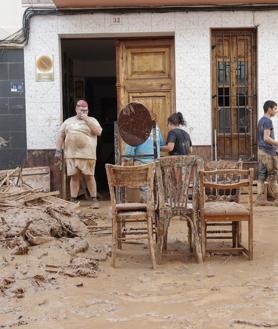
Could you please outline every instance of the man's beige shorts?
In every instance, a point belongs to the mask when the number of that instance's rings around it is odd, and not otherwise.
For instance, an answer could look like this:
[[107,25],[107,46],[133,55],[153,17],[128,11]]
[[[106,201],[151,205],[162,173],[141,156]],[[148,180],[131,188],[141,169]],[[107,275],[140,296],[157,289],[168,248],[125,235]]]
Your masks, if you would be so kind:
[[94,175],[95,173],[95,168],[96,160],[88,159],[66,159],[67,176],[68,175],[69,176],[76,175],[74,174],[78,173],[78,169],[80,170],[82,174],[87,175]]

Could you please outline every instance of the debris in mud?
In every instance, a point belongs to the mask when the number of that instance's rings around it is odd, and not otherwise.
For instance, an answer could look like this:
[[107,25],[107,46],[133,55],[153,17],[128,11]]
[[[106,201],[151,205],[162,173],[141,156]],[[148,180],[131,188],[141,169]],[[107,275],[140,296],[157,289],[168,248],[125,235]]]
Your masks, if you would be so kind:
[[231,325],[231,328],[235,327],[232,325],[237,324],[247,326],[253,327],[270,328],[278,328],[278,322],[274,323],[264,322],[258,322],[242,320],[234,320]]
[[80,218],[83,223],[87,226],[97,226],[96,218],[97,220],[96,216],[94,216],[90,214],[88,215],[80,215]]
[[[24,183],[20,174],[21,170],[17,168],[4,174],[0,173],[0,246],[6,249],[10,256],[3,256],[0,260],[0,266],[3,270],[14,267],[14,274],[2,271],[2,279],[0,275],[0,296],[18,299],[24,298],[25,294],[30,291],[35,291],[52,287],[59,289],[58,275],[66,277],[81,277],[96,278],[99,270],[99,262],[106,260],[111,253],[111,247],[106,245],[90,245],[87,237],[91,227],[97,227],[97,220],[102,216],[92,213],[83,215],[79,213],[76,204],[57,198],[58,192],[44,192],[40,189],[34,189]],[[2,324],[2,328],[8,328],[28,324],[23,321],[15,322]],[[31,258],[27,265],[23,265],[19,259],[24,255]],[[83,281],[76,284],[76,287],[83,287]],[[17,183],[14,175],[18,172]],[[14,179],[9,179],[12,174]],[[37,305],[43,305],[43,301]],[[79,256],[83,252],[83,257]]]
[[98,262],[94,259],[89,257],[76,257],[71,260],[70,264],[64,266],[60,266],[52,265],[50,264],[46,265],[46,270],[47,272],[60,274],[71,277],[88,277],[95,278],[97,275],[98,266]]
[[74,255],[78,253],[86,252],[89,248],[89,242],[83,239],[78,238],[80,237],[76,237],[76,238],[69,240],[69,245],[67,248],[67,250],[70,255]]
[[87,227],[90,233],[93,234],[100,235],[98,236],[105,235],[111,235],[112,233],[112,225],[110,226],[89,226]]
[[28,254],[29,249],[28,245],[26,241],[24,241],[22,237],[15,237],[15,239],[11,241],[10,240],[9,246],[14,245],[14,247],[11,252],[11,254],[16,255],[23,255]]
[[[98,263],[101,261],[106,261],[109,256],[111,256],[111,246],[107,245],[103,245],[93,246],[90,249],[87,241],[76,238],[77,243],[72,245],[73,249],[69,253],[73,256],[70,261],[70,264],[64,265],[66,266],[47,265],[46,271],[48,272],[57,273],[72,277],[80,277],[84,276],[89,277],[96,277],[98,268]],[[89,254],[88,256],[80,257],[75,255],[78,253],[87,251],[88,250]]]
[[95,260],[102,261],[106,261],[109,256],[110,258],[111,254],[111,246],[106,244],[104,245],[98,246],[94,246],[92,247],[93,257]]
[[15,283],[16,282],[15,277],[11,276],[13,277],[7,277],[3,279],[0,282],[0,294],[5,295],[9,295],[13,297],[19,298],[23,298],[24,296],[25,291],[24,290],[22,287],[13,287],[13,286]]
[[[87,232],[86,226],[81,221],[75,210],[77,205],[55,197],[59,192],[43,192],[37,189],[33,189],[25,185],[21,178],[20,182],[20,171],[18,168],[12,171],[8,171],[6,175],[0,181],[0,217],[2,224],[0,235],[0,243],[12,250],[12,254],[17,255],[23,255],[28,253],[30,247],[48,243],[52,241],[56,238],[68,237],[69,238],[84,236]],[[10,177],[17,169],[19,171],[18,182],[21,184],[14,184]]]
[[71,264],[68,265],[67,270],[64,274],[69,276],[73,276],[73,277],[77,276],[96,277],[98,268],[98,263],[95,259],[91,258],[83,257],[72,258]]
[[17,288],[13,290],[12,291],[12,292],[16,298],[23,298],[24,296],[24,289],[22,288]]
[[[65,213],[65,208],[61,207],[53,209],[54,207],[42,203],[39,208],[28,207],[14,208],[6,209],[2,214],[0,208],[0,213],[7,224],[2,227],[0,242],[8,248],[22,247],[14,254],[24,254],[28,252],[26,247],[31,246],[35,246],[51,242],[56,238],[68,237],[69,238],[86,236],[87,231],[86,226],[79,220],[78,215],[73,212],[71,213]],[[29,221],[31,217],[33,221]]]
[[43,257],[48,256],[48,252],[43,252],[39,257],[38,255],[38,259],[42,259]]
[[41,284],[46,282],[46,278],[42,275],[40,274],[38,274],[34,276],[32,282],[33,284],[37,286],[41,286]]
[[11,285],[15,282],[15,278],[13,277],[6,277],[8,278],[4,278],[1,282],[0,280],[0,292],[4,294],[6,290],[10,288]]
[[86,212],[85,214],[83,213],[80,214],[80,218],[81,220],[88,228],[93,227],[97,227],[99,221],[104,221],[106,218],[106,216],[104,216],[101,214],[93,212]]
[[28,325],[28,322],[27,322],[23,320],[20,320],[14,323],[7,324],[5,325],[6,324],[2,324],[1,323],[0,328],[14,328],[16,327]]

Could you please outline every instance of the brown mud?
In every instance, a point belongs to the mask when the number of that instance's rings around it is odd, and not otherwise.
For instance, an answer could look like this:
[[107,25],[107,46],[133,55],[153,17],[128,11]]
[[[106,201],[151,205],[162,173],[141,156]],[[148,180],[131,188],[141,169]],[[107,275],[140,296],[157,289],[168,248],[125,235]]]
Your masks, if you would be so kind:
[[[57,237],[38,245],[29,246],[28,254],[18,255],[12,254],[12,248],[0,247],[0,328],[57,329],[63,328],[70,329],[131,329],[166,329],[233,328],[237,329],[252,328],[278,328],[278,207],[256,207],[254,214],[254,260],[249,262],[245,256],[214,255],[207,258],[204,264],[197,264],[188,251],[186,223],[178,219],[173,220],[170,227],[168,253],[155,271],[151,269],[151,262],[146,244],[125,244],[117,259],[117,269],[110,267],[111,232],[109,228],[111,223],[109,202],[102,202],[100,211],[81,208],[83,223],[87,224],[83,235],[70,238],[65,236]],[[40,234],[45,237],[45,230]]]

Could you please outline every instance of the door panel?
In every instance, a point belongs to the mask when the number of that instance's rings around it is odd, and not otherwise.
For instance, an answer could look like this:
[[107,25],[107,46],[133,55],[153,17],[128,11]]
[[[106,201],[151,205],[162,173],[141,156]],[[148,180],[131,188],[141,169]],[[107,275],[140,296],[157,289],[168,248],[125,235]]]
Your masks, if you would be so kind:
[[169,74],[170,62],[169,49],[157,48],[153,47],[149,47],[149,49],[139,49],[127,48],[127,57],[128,67],[127,78],[142,79],[151,78],[149,79],[158,78],[168,78]]
[[167,119],[171,113],[175,112],[174,93],[174,54],[173,39],[156,39],[154,40],[147,39],[143,40],[121,40],[117,42],[117,80],[118,102],[118,113],[128,102],[136,101],[145,105],[148,109],[154,113],[163,135],[165,139],[167,132]]
[[222,31],[212,31],[212,106],[213,128],[216,133],[216,140],[213,147],[217,147],[217,155],[219,159],[246,160],[255,160],[256,156],[256,126],[257,118],[256,85],[256,39],[255,30],[226,30]]

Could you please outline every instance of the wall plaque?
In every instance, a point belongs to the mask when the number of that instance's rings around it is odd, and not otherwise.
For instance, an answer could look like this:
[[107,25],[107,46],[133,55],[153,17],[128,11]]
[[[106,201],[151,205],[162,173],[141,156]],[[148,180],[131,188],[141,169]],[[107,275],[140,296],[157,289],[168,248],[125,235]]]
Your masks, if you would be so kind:
[[54,73],[53,56],[43,55],[39,56],[36,56],[36,81],[40,82],[47,81],[53,81],[54,79]]

